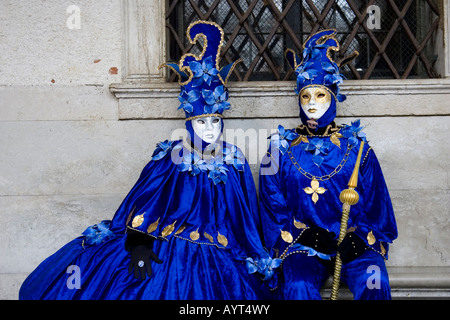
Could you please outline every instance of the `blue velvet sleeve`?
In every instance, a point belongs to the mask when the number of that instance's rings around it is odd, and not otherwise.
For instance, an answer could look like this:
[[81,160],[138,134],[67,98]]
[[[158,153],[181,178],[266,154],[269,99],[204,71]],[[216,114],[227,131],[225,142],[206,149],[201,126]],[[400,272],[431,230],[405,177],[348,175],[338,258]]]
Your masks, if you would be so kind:
[[360,194],[360,199],[361,203],[358,207],[361,212],[357,212],[354,221],[354,226],[357,228],[353,231],[375,250],[381,253],[387,258],[388,244],[393,242],[398,236],[396,222],[389,192],[378,160],[373,149],[370,148],[366,153],[360,169],[360,179],[359,186],[357,190]]

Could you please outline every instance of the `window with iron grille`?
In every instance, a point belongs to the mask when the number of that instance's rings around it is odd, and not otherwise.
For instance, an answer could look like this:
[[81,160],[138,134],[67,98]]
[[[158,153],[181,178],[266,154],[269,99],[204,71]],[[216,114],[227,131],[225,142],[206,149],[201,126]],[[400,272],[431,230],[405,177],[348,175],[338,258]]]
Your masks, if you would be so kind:
[[[378,79],[433,78],[440,77],[433,67],[438,57],[434,51],[436,38],[436,32],[439,26],[440,12],[436,0],[232,0],[172,0],[168,2],[166,25],[169,41],[168,55],[170,61],[177,61],[186,52],[198,54],[201,50],[201,43],[193,46],[187,40],[185,32],[190,23],[197,20],[207,20],[217,22],[225,31],[225,41],[221,62],[223,66],[240,58],[244,61],[234,70],[232,81],[262,81],[293,80],[293,73],[284,57],[285,49],[290,48],[301,54],[303,44],[309,35],[323,29],[336,29],[341,48],[335,61],[357,50],[360,54],[353,63],[345,66],[342,72],[348,79]],[[171,74],[170,79],[175,82],[176,76]]]

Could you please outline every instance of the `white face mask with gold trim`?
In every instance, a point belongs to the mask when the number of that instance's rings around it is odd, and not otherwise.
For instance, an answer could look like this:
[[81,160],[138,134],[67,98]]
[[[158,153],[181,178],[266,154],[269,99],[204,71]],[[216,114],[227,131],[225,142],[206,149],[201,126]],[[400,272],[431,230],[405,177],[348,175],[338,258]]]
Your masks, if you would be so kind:
[[310,87],[303,89],[300,93],[300,99],[301,107],[308,118],[316,120],[320,119],[327,111],[331,104],[331,94],[326,89],[319,87]]
[[205,142],[210,144],[216,142],[222,131],[222,122],[220,118],[212,116],[213,117],[203,117],[192,120],[191,121],[192,126],[195,133],[200,138]]

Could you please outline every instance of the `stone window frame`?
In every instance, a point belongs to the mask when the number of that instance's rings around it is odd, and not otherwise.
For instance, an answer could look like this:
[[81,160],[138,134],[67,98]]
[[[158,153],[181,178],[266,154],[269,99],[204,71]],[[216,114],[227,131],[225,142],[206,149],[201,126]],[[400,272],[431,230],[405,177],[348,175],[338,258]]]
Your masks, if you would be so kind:
[[[121,83],[110,84],[110,90],[115,97],[119,99],[119,120],[162,119],[184,119],[184,113],[177,109],[178,104],[179,84],[167,82],[166,68],[158,69],[159,65],[166,62],[166,46],[167,40],[165,24],[166,0],[123,0],[124,28],[123,39],[124,57]],[[437,36],[443,38],[443,45],[437,49],[440,53],[436,68],[443,78],[431,79],[413,79],[399,80],[391,79],[369,80],[347,80],[342,86],[342,91],[350,97],[346,102],[342,103],[338,111],[338,117],[391,116],[423,116],[450,115],[445,105],[450,95],[450,4],[446,1],[442,1],[442,25]],[[249,119],[254,118],[285,118],[298,117],[297,98],[295,94],[293,81],[250,81],[248,82],[230,82],[228,86],[233,110],[227,113],[227,118]],[[417,102],[409,108],[395,108],[412,94]],[[394,107],[380,102],[383,98],[396,100]],[[248,108],[249,104],[258,106],[258,108]],[[437,99],[429,99],[431,94]]]

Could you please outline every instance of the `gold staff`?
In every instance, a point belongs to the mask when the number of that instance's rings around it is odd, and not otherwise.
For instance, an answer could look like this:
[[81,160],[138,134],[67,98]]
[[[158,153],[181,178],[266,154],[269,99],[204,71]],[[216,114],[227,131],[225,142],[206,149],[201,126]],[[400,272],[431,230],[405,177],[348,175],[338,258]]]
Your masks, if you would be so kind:
[[[354,169],[349,181],[348,186],[350,188],[343,190],[340,194],[340,200],[343,204],[342,209],[342,214],[340,230],[338,241],[338,245],[341,243],[345,236],[347,231],[348,222],[350,210],[351,205],[357,204],[359,200],[359,194],[354,190],[357,186],[358,180],[358,176],[361,158],[364,146],[364,141],[361,141],[360,147]],[[340,281],[340,277],[342,265],[342,260],[338,251],[336,257],[333,280],[331,294],[331,300],[337,300],[338,293]]]

